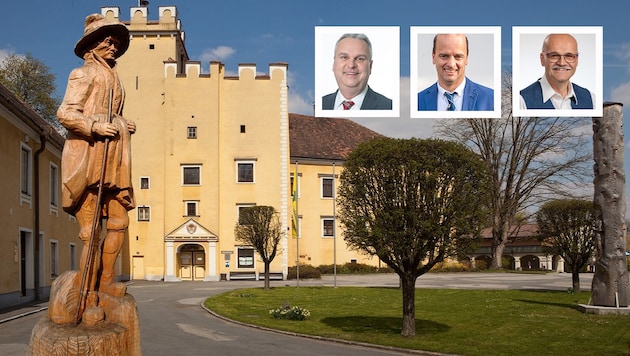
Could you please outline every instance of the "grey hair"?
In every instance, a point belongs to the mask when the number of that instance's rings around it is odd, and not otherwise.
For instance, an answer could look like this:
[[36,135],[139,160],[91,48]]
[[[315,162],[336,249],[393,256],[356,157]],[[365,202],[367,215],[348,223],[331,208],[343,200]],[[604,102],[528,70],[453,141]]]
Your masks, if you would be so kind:
[[337,41],[335,47],[335,51],[336,53],[337,44],[338,46],[339,42],[346,38],[353,38],[358,39],[363,41],[367,44],[368,50],[368,54],[370,61],[372,58],[372,47],[371,43],[369,39],[365,34],[361,33],[344,33]]

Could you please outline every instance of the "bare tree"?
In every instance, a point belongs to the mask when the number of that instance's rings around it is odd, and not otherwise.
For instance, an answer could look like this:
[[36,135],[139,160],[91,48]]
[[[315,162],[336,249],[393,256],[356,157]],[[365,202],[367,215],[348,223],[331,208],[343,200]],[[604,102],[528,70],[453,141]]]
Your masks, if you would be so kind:
[[535,215],[539,231],[539,238],[546,243],[550,252],[562,256],[570,267],[572,275],[572,285],[574,293],[580,292],[579,272],[593,256],[595,249],[595,233],[594,229],[596,221],[593,202],[584,200],[562,199],[546,202]]
[[513,117],[512,112],[512,77],[506,74],[503,79],[502,102],[502,117],[497,119],[466,119],[444,120],[437,123],[436,131],[439,136],[465,144],[482,157],[490,176],[491,192],[489,225],[492,229],[492,268],[502,268],[503,253],[513,227],[518,222],[517,214],[521,213],[530,214],[527,209],[552,197],[574,197],[579,194],[586,181],[593,182],[589,164],[593,155],[587,132],[592,132],[590,119],[583,118],[551,117]]
[[270,286],[269,270],[270,266],[278,251],[278,245],[283,235],[282,228],[277,212],[274,207],[268,206],[254,206],[244,208],[240,210],[239,220],[235,228],[235,236],[237,241],[240,241],[252,246],[260,256],[264,264],[264,289],[268,290]]
[[344,164],[338,196],[340,221],[345,226],[344,239],[349,246],[372,256],[376,255],[399,275],[402,289],[403,305],[403,322],[401,335],[406,336],[415,335],[415,283],[417,278],[430,270],[435,264],[468,251],[478,242],[486,214],[484,210],[487,196],[486,172],[480,159],[464,146],[453,142],[430,140],[378,138],[359,145],[349,156]]

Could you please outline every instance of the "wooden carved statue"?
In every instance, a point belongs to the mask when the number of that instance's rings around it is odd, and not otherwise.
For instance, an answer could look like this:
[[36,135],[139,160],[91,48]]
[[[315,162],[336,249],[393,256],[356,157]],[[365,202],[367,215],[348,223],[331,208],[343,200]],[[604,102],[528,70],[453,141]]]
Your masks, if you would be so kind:
[[[139,328],[135,301],[126,292],[126,285],[115,281],[115,263],[125,238],[129,222],[128,211],[135,207],[131,178],[131,146],[130,139],[136,128],[135,123],[123,117],[124,91],[116,70],[116,59],[125,53],[129,45],[129,32],[125,25],[117,21],[112,21],[99,14],[92,14],[86,18],[84,34],[76,44],[74,53],[84,60],[84,65],[71,71],[63,101],[57,112],[58,120],[69,131],[62,153],[62,201],[64,210],[75,216],[80,228],[79,237],[83,244],[79,271],[60,276],[52,285],[48,316],[51,325],[34,328],[31,344],[33,354],[50,345],[45,345],[52,327],[56,333],[66,334],[73,344],[82,328],[97,327],[106,331],[107,336],[88,331],[84,346],[63,349],[66,354],[84,354],[70,350],[81,349],[89,353],[96,352],[89,344],[98,344],[106,348],[109,355],[117,349],[122,354],[139,354]],[[101,223],[106,228],[102,239]],[[62,338],[55,334],[55,344]],[[60,329],[53,325],[67,326]]]

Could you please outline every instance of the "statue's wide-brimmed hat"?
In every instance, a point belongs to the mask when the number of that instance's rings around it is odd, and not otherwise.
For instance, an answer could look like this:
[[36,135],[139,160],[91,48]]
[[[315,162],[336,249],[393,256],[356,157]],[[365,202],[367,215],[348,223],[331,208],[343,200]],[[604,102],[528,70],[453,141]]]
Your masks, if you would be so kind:
[[124,54],[128,48],[129,44],[129,31],[125,25],[118,21],[111,21],[99,14],[91,14],[85,18],[85,28],[83,37],[79,40],[75,46],[74,52],[78,57],[82,58],[86,51],[90,50],[93,45],[107,36],[111,36],[117,39],[120,43],[114,58],[117,58]]

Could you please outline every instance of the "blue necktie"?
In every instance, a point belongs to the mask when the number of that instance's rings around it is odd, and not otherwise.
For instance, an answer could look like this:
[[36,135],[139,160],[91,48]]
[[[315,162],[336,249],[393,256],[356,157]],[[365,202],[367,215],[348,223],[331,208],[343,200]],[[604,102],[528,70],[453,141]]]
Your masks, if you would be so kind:
[[447,98],[448,104],[447,111],[455,111],[454,95],[458,93],[454,92],[451,94],[447,92],[444,92],[445,97]]

